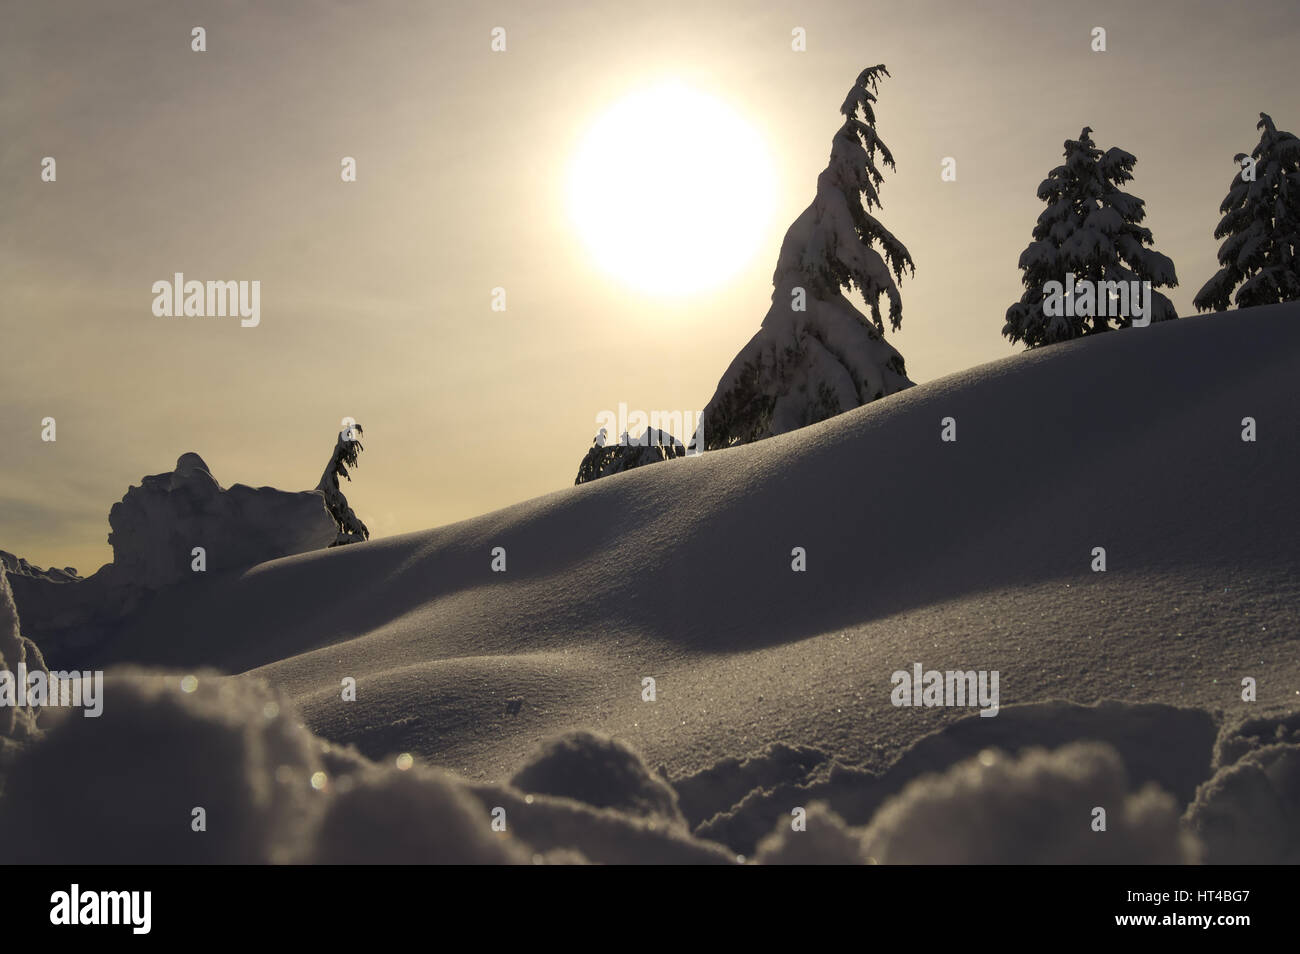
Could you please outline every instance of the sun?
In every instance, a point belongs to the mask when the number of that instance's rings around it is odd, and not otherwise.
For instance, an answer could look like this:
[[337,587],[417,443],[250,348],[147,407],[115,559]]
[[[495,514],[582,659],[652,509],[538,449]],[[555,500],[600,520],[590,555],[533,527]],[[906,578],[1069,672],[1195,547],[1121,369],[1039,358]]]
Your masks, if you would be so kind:
[[618,101],[592,124],[578,147],[569,170],[568,203],[570,219],[589,254],[599,266],[639,292],[663,296],[685,296],[722,285],[755,257],[773,211],[775,176],[769,146],[755,128],[725,102],[678,81],[667,81],[635,91]]

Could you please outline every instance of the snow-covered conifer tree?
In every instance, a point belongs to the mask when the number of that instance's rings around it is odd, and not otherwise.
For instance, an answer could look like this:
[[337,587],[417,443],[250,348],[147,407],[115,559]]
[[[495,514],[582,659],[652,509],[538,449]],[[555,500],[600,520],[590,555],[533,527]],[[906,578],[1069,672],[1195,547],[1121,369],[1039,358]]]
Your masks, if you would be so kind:
[[1240,308],[1300,299],[1300,139],[1288,132],[1277,130],[1270,116],[1260,112],[1261,140],[1249,156],[1238,154],[1235,159],[1240,167],[1219,210],[1224,215],[1214,232],[1215,239],[1225,239],[1217,255],[1221,268],[1196,295],[1193,303],[1198,310],[1227,310],[1231,299]]
[[[1150,321],[1160,321],[1178,318],[1172,303],[1153,287],[1178,285],[1174,265],[1170,259],[1148,247],[1154,242],[1150,230],[1140,225],[1145,217],[1144,202],[1118,187],[1131,180],[1136,157],[1117,147],[1104,152],[1093,143],[1090,128],[1084,127],[1078,140],[1065,141],[1065,163],[1053,169],[1039,186],[1037,196],[1049,206],[1038,218],[1030,243],[1019,259],[1025,293],[1007,311],[1002,335],[1032,347],[1108,330],[1113,320],[1118,328],[1131,325],[1132,307],[1127,314],[1112,314],[1108,282],[1112,283],[1151,282]],[[1086,285],[1090,306],[1060,314],[1045,286],[1054,281],[1072,289]],[[1096,300],[1106,294],[1103,308]]]
[[[756,334],[731,363],[703,414],[708,449],[745,443],[806,426],[910,386],[902,356],[885,341],[880,298],[888,299],[890,325],[897,330],[902,320],[902,302],[895,279],[915,269],[908,250],[869,211],[880,206],[879,190],[883,177],[877,162],[894,169],[894,158],[875,130],[874,95],[881,77],[890,75],[883,64],[862,70],[840,109],[845,120],[833,139],[829,163],[818,179],[815,199],[786,231],[773,278],[773,303]],[[870,320],[856,309],[843,292],[860,290],[871,312]]]

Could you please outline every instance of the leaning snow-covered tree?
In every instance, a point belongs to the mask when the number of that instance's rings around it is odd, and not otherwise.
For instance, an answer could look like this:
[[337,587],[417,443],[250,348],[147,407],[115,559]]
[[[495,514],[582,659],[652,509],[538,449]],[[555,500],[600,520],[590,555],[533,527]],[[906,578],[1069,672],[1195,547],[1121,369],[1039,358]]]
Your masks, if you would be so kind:
[[1240,308],[1300,299],[1300,139],[1288,132],[1277,130],[1269,115],[1260,113],[1261,140],[1249,156],[1238,154],[1235,158],[1240,168],[1219,210],[1224,215],[1214,232],[1215,239],[1225,239],[1217,255],[1221,268],[1193,299],[1197,310],[1228,310],[1230,299]]
[[[818,179],[815,199],[786,231],[773,278],[772,304],[759,330],[728,367],[702,416],[709,450],[747,443],[812,424],[910,386],[902,356],[885,341],[880,297],[888,299],[890,325],[897,330],[902,320],[902,302],[895,279],[915,269],[908,250],[869,211],[880,206],[879,190],[883,177],[876,160],[893,170],[894,158],[876,132],[873,105],[880,77],[890,75],[883,64],[863,70],[839,110],[845,120],[833,139],[829,163]],[[855,308],[844,293],[857,289],[871,311],[870,319]]]
[[340,488],[338,476],[351,481],[348,468],[359,466],[359,456],[364,448],[358,439],[363,433],[362,426],[348,418],[339,433],[334,450],[317,488],[324,496],[326,507],[337,526],[338,533],[332,547],[367,540],[369,536],[368,529],[352,510]]
[[[1128,327],[1139,310],[1133,306],[1140,294],[1140,310],[1151,322],[1178,318],[1172,303],[1153,287],[1178,285],[1173,261],[1150,248],[1153,234],[1140,224],[1145,217],[1145,202],[1118,188],[1132,179],[1136,157],[1118,147],[1103,151],[1091,139],[1091,128],[1085,126],[1079,139],[1064,142],[1066,163],[1053,169],[1038,188],[1037,197],[1048,204],[1032,232],[1033,240],[1019,258],[1025,294],[1007,310],[1003,336],[1033,347],[1109,330],[1111,326]],[[1071,301],[1065,302],[1047,286],[1057,283]]]

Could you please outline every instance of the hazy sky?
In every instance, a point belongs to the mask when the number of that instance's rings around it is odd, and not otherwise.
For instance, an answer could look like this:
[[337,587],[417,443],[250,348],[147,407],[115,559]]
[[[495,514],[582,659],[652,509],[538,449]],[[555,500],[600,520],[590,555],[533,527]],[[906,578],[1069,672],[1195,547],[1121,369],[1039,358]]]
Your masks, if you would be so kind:
[[[0,434],[0,546],[36,563],[92,571],[109,559],[107,511],[141,475],[168,471],[183,451],[201,453],[220,482],[306,490],[317,483],[344,414],[364,424],[367,450],[346,494],[376,536],[441,525],[570,485],[604,408],[700,410],[767,310],[776,253],[785,228],[811,200],[847,90],[862,67],[885,62],[893,75],[881,88],[877,128],[899,164],[883,183],[881,221],[910,248],[918,272],[902,283],[904,325],[888,336],[919,383],[1015,352],[1000,335],[1005,309],[1021,292],[1016,262],[1042,206],[1034,190],[1082,127],[1139,157],[1132,192],[1145,200],[1157,248],[1174,259],[1182,284],[1169,295],[1182,315],[1216,266],[1213,230],[1237,152],[1252,149],[1260,110],[1294,132],[1300,124],[1294,67],[1300,22],[1294,2],[953,2],[531,3],[0,0]],[[767,144],[777,183],[773,215],[754,259],[721,288],[675,300],[632,290],[591,262],[565,211],[566,170],[591,123],[630,90],[673,77],[730,104]],[[152,283],[180,271],[194,279],[261,281],[261,323],[154,317]],[[682,229],[728,240],[728,222],[682,221]],[[341,157],[357,158],[358,182],[340,181]],[[1091,52],[1092,27],[1107,28],[1107,53]],[[191,27],[207,29],[207,53],[191,51]],[[41,442],[40,420],[56,417],[58,441]],[[957,159],[957,182],[940,181],[942,157]],[[41,182],[42,157],[57,159],[57,182]],[[507,52],[492,53],[490,31],[506,28]],[[807,30],[807,52],[791,51],[792,28]],[[490,309],[493,287],[507,289],[507,311]]]

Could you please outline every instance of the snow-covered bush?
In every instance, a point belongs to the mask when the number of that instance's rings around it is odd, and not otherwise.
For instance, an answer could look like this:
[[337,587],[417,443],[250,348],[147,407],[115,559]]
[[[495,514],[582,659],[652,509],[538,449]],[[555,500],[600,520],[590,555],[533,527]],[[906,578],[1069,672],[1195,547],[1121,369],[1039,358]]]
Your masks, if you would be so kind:
[[602,427],[581,463],[575,481],[577,485],[641,466],[686,456],[686,446],[674,436],[660,429],[648,427],[639,438],[633,439],[625,431],[617,443],[612,445],[606,443],[606,430]]

